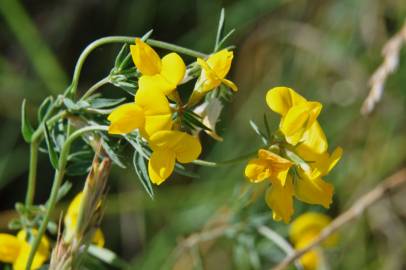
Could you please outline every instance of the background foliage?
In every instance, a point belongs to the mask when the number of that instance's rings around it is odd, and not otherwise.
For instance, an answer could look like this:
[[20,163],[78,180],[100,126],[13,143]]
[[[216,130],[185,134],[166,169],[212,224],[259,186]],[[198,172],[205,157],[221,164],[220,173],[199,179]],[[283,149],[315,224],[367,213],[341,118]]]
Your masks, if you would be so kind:
[[[221,7],[225,7],[227,15],[226,30],[237,28],[232,41],[237,47],[231,76],[240,89],[224,112],[219,131],[225,142],[215,143],[206,137],[202,139],[208,150],[204,155],[207,160],[224,160],[253,151],[262,143],[249,126],[249,119],[261,123],[265,111],[273,126],[277,126],[277,118],[268,111],[264,99],[267,89],[279,85],[290,86],[309,99],[320,100],[324,105],[320,120],[332,146],[341,145],[344,149],[343,160],[328,178],[336,187],[335,201],[328,214],[334,216],[346,209],[354,200],[374,186],[384,177],[404,164],[406,159],[406,116],[405,112],[406,50],[402,51],[399,69],[388,81],[383,99],[371,117],[362,117],[358,112],[368,89],[367,80],[381,61],[380,50],[387,39],[400,29],[406,17],[406,2],[399,0],[338,0],[334,1],[244,0],[215,1],[163,0],[111,1],[89,0],[29,1],[3,0],[0,5],[0,228],[6,231],[8,220],[14,216],[14,202],[24,200],[29,148],[20,136],[19,125],[20,105],[23,98],[27,98],[33,120],[42,99],[52,93],[61,93],[67,85],[77,58],[84,47],[96,38],[108,35],[141,35],[153,28],[155,38],[205,51],[211,51],[216,30],[217,20]],[[191,179],[177,175],[155,190],[155,200],[150,200],[129,165],[127,171],[115,167],[109,181],[110,190],[103,226],[107,239],[107,246],[129,261],[134,269],[170,269],[175,261],[175,269],[264,269],[285,255],[245,223],[248,218],[269,218],[270,213],[261,195],[255,203],[241,210],[245,201],[238,197],[244,187],[243,167],[242,163],[231,167],[213,168],[196,168],[201,178]],[[328,269],[405,269],[406,217],[404,190],[377,204],[356,222],[343,228],[338,246],[328,254]],[[198,257],[192,249],[174,260],[174,249],[183,237],[200,230],[216,213],[226,218],[231,211],[233,224],[241,222],[242,228],[235,231],[230,230],[219,241],[206,243]],[[89,58],[81,78],[80,88],[85,89],[108,73],[121,45],[101,47]],[[50,190],[52,171],[47,155],[41,155],[39,166],[39,187],[36,197],[37,202],[45,201]],[[266,224],[284,236],[287,226],[268,220]],[[75,190],[82,189],[84,177],[71,177]],[[114,98],[124,93],[112,87],[104,90]],[[297,204],[297,214],[313,208]]]

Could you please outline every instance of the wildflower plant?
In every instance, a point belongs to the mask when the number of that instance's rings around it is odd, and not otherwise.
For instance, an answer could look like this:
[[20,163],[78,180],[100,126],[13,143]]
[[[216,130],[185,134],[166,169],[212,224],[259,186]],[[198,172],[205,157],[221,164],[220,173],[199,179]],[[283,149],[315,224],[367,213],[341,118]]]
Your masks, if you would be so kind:
[[[229,77],[234,57],[232,47],[225,47],[225,42],[232,32],[224,34],[224,12],[222,12],[213,51],[207,54],[151,38],[152,30],[141,37],[112,36],[99,39],[90,44],[81,54],[75,67],[72,82],[60,95],[47,97],[38,108],[36,125],[32,124],[27,114],[27,102],[23,101],[21,110],[22,134],[25,141],[30,144],[30,158],[28,184],[25,203],[17,203],[15,207],[20,217],[10,222],[10,228],[21,232],[16,236],[9,234],[0,234],[0,261],[12,264],[14,269],[37,269],[49,259],[51,246],[47,236],[59,233],[52,253],[49,269],[77,269],[84,255],[89,253],[103,260],[103,255],[111,251],[105,250],[103,233],[99,227],[102,217],[108,175],[112,164],[122,168],[132,166],[147,194],[154,198],[154,185],[161,185],[174,173],[193,177],[192,168],[188,164],[216,167],[222,163],[199,160],[204,148],[199,139],[202,130],[217,142],[223,140],[215,129],[223,108],[239,88]],[[270,186],[266,193],[266,202],[272,210],[274,219],[288,222],[293,214],[293,197],[310,204],[319,204],[327,208],[332,202],[333,186],[322,179],[336,165],[342,154],[341,147],[329,154],[326,136],[317,120],[322,108],[321,103],[307,100],[290,88],[278,87],[270,90],[265,98],[269,108],[281,116],[280,128],[272,134],[267,126],[266,135],[252,122],[254,128],[264,141],[264,146],[259,149],[255,158],[252,154],[245,169],[245,175],[251,183],[268,182]],[[122,45],[108,74],[82,93],[78,91],[81,71],[89,54],[100,46],[117,42]],[[41,204],[33,204],[37,182],[37,162],[40,151],[47,154],[55,172],[49,199]],[[71,184],[67,176],[88,175],[82,192],[76,195],[64,213],[62,230],[51,218],[57,203],[70,193]],[[121,93],[118,98],[108,98],[104,96],[101,88],[107,84],[114,85]],[[125,160],[123,153],[131,149],[131,160]],[[248,158],[244,156],[222,164],[230,164]]]

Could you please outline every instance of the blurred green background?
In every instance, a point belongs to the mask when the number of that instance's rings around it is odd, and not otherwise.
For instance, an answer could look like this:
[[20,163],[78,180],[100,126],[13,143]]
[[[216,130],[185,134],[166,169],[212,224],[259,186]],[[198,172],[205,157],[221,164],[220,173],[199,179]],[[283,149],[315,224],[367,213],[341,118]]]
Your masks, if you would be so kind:
[[[111,1],[91,0],[28,1],[0,0],[0,230],[7,231],[7,222],[14,214],[14,203],[24,199],[28,161],[28,148],[20,134],[20,107],[23,97],[27,99],[33,119],[37,107],[47,95],[61,93],[67,86],[78,56],[87,44],[100,37],[111,35],[126,35],[139,36],[154,28],[153,38],[171,42],[205,52],[212,52],[221,7],[226,8],[226,30],[237,29],[230,42],[236,46],[231,78],[240,88],[223,113],[219,131],[225,140],[219,143],[204,137],[205,152],[203,158],[209,160],[225,160],[256,150],[262,144],[247,122],[252,119],[262,125],[263,113],[267,114],[276,128],[278,119],[266,106],[264,96],[269,88],[280,85],[290,86],[309,99],[322,101],[324,107],[319,119],[329,139],[331,148],[339,145],[344,148],[344,157],[327,179],[336,186],[333,206],[327,212],[334,217],[346,209],[360,196],[375,186],[379,181],[405,164],[406,156],[406,49],[402,50],[398,71],[387,81],[384,97],[370,117],[362,117],[358,111],[368,91],[368,78],[382,61],[381,49],[387,39],[400,29],[406,17],[406,1],[400,0],[294,0],[226,0],[222,1],[196,0],[135,0]],[[286,237],[287,225],[273,222],[261,194],[253,204],[244,207],[240,194],[245,185],[242,164],[219,168],[195,168],[200,175],[199,180],[175,176],[156,189],[155,200],[150,200],[131,169],[114,168],[109,183],[110,192],[103,227],[107,240],[107,246],[129,262],[133,269],[267,269],[285,256],[281,250],[250,226],[242,226],[213,241],[205,241],[199,248],[185,249],[177,257],[176,248],[186,236],[213,225],[207,220],[229,224],[243,224],[256,218],[266,220],[266,225]],[[406,188],[372,206],[359,220],[342,228],[338,246],[327,252],[325,269],[406,269]],[[120,45],[108,45],[96,50],[85,64],[79,87],[83,90],[105,76],[111,69]],[[44,203],[49,193],[53,171],[46,155],[40,156],[36,203]],[[308,210],[325,210],[296,203],[296,215]],[[80,190],[85,180],[81,178],[72,178],[75,192]],[[110,86],[111,94],[120,90]]]

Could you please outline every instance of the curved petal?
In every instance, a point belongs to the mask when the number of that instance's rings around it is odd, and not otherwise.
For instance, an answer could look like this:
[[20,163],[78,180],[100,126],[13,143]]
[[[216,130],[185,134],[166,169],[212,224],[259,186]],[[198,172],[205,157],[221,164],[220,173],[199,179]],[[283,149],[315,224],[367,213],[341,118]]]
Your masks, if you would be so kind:
[[161,60],[157,53],[156,53],[154,49],[144,42],[139,38],[135,38],[135,45],[130,46],[131,55],[134,63],[138,70],[144,75],[149,75],[149,76],[161,73]]
[[328,150],[328,145],[326,137],[318,121],[314,121],[314,122],[311,126],[303,135],[302,142],[300,146],[309,150],[306,151],[311,151],[317,153],[322,153]]
[[245,175],[251,182],[256,183],[260,182],[270,177],[271,175],[271,169],[267,161],[266,161],[262,159],[253,159],[251,160],[250,160],[245,168]]
[[144,124],[144,114],[140,107],[133,103],[127,103],[129,104],[124,104],[118,107],[109,115],[107,119],[111,122],[108,131],[111,134],[125,134],[143,126]]
[[[13,270],[25,270],[26,264],[28,260],[29,254],[31,250],[31,246],[27,241],[27,234],[23,229],[16,235],[21,244],[21,248],[18,256],[16,260],[13,265]],[[50,255],[50,243],[47,237],[43,236],[40,243],[39,247],[34,257],[32,265],[32,269],[37,269],[41,267],[48,259]],[[33,233],[35,236],[38,232],[34,229]]]
[[212,90],[217,87],[222,83],[222,79],[217,76],[217,75],[211,68],[207,63],[207,62],[202,59],[198,58],[197,63],[201,66],[202,70],[201,75],[198,81],[197,86],[198,84],[198,89],[196,90],[203,92],[203,93]]
[[224,84],[232,90],[234,91],[238,91],[238,89],[237,85],[233,82],[229,80],[225,79],[223,79],[221,80],[223,84]]
[[300,177],[295,183],[294,187],[295,197],[300,200],[306,203],[310,204],[314,204],[321,205],[326,208],[329,208],[330,204],[331,204],[333,195],[334,189],[332,185],[319,178],[312,179],[306,176],[305,173],[300,173]]
[[172,83],[160,74],[156,74],[158,75],[150,76],[142,76],[139,80],[139,89],[143,89],[149,91],[153,91],[151,90],[157,91],[157,90],[161,92],[166,95],[170,94],[175,88],[176,90],[176,84]]
[[271,187],[267,189],[266,196],[266,202],[268,206],[272,209],[273,213],[273,219],[277,221],[283,220],[286,223],[288,223],[294,211],[293,202],[293,193],[292,180],[289,176],[284,187],[277,181],[272,181]]
[[292,89],[287,87],[276,87],[269,90],[266,95],[266,102],[270,109],[275,112],[283,116],[286,114],[291,107],[304,103],[307,100]]
[[175,147],[176,159],[181,163],[188,163],[198,158],[202,150],[202,148],[199,140],[197,137],[190,135],[186,133],[182,133],[182,138],[179,142]]
[[17,258],[20,251],[21,245],[19,240],[13,235],[4,233],[0,233],[0,261],[2,262],[9,263],[13,263]]
[[287,142],[295,146],[299,141],[301,141],[304,134],[313,124],[316,120],[320,112],[322,107],[321,103],[317,102],[305,102],[305,103],[292,107],[283,117],[280,124],[280,128],[282,132],[285,136]]
[[162,150],[158,150],[153,152],[150,158],[148,165],[148,170],[150,178],[152,183],[159,185],[163,182],[170,176],[174,169],[175,163],[175,154],[173,151],[166,149]]
[[184,62],[180,56],[176,53],[171,53],[169,54],[168,54],[162,58],[162,64],[161,75],[168,81],[172,83],[176,87],[183,79],[185,75],[186,70],[186,66]]
[[206,62],[218,77],[221,79],[225,78],[225,77],[228,73],[230,69],[233,57],[233,52],[226,49],[224,49],[220,51],[209,56],[209,57]]
[[145,123],[144,130],[147,136],[147,137],[152,135],[159,131],[166,130],[170,130],[172,126],[172,115],[170,114],[163,114],[159,115],[153,115],[145,116]]
[[316,236],[327,226],[331,223],[331,218],[324,214],[316,212],[306,212],[295,219],[291,224],[289,230],[289,236],[291,240],[294,244],[298,243],[303,237],[303,236],[311,234]]

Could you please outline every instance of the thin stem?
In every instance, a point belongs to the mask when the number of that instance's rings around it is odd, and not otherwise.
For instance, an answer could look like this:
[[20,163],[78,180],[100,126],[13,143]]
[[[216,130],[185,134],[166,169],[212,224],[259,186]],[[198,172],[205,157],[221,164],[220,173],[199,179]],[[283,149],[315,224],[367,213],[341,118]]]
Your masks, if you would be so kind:
[[195,160],[191,163],[193,163],[197,165],[211,167],[217,167],[229,165],[243,161],[255,155],[257,151],[250,153],[233,159],[224,161],[216,162],[201,160]]
[[71,134],[71,126],[72,125],[68,124],[67,138],[62,148],[58,163],[58,169],[56,170],[52,187],[50,196],[48,201],[46,213],[37,234],[34,239],[32,243],[30,252],[26,267],[26,270],[30,270],[36,252],[38,248],[42,238],[47,228],[50,217],[55,207],[57,199],[58,192],[63,180],[71,145],[74,141],[82,135],[87,132],[99,130],[105,131],[108,130],[108,126],[91,126],[85,127],[76,131]]
[[28,207],[32,205],[33,204],[35,191],[36,183],[37,169],[38,155],[39,143],[35,140],[31,142],[30,149],[30,158],[29,169],[28,184],[25,202],[26,207]]
[[[85,61],[91,52],[98,47],[106,44],[113,43],[134,43],[135,37],[125,36],[111,36],[98,39],[89,44],[82,52],[76,64],[71,85],[67,89],[64,94],[65,96],[69,94],[75,94],[77,90],[80,74],[82,70]],[[196,51],[179,46],[173,44],[160,41],[152,39],[147,39],[146,43],[150,44],[150,45],[155,47],[169,50],[191,56],[196,57],[205,58],[207,55]]]
[[80,101],[84,100],[94,93],[97,90],[104,85],[109,83],[111,82],[109,77],[108,76],[99,81],[89,88],[85,94],[80,98]]

